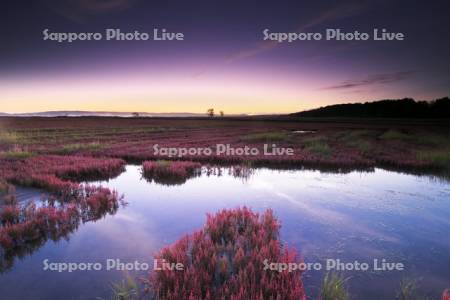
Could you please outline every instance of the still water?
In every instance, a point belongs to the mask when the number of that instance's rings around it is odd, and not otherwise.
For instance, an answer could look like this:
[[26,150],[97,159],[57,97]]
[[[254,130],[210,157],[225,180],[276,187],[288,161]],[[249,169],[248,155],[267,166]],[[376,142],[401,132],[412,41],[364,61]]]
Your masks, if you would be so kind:
[[[0,275],[0,299],[111,299],[110,283],[123,278],[123,271],[105,271],[107,259],[118,259],[122,262],[145,262],[152,266],[152,255],[162,247],[172,243],[184,235],[202,227],[206,218],[206,213],[213,213],[223,208],[249,207],[258,213],[271,208],[282,224],[281,237],[285,245],[296,248],[306,262],[320,263],[323,270],[312,270],[303,274],[303,280],[309,299],[315,299],[325,272],[327,260],[366,263],[371,267],[366,271],[345,271],[352,299],[394,299],[401,280],[406,278],[416,280],[421,293],[435,299],[450,285],[450,183],[428,177],[422,177],[377,169],[373,172],[352,172],[345,174],[324,173],[317,171],[283,171],[264,169],[257,169],[247,178],[232,176],[225,167],[221,176],[204,174],[177,185],[163,185],[142,179],[140,166],[127,166],[126,171],[116,178],[99,183],[120,192],[128,204],[113,215],[81,226],[71,235],[69,240],[49,241],[30,256],[17,260],[11,269]],[[45,258],[50,262],[99,262],[105,267],[100,271],[53,272],[43,270]],[[404,271],[377,271],[373,269],[374,259],[404,264]]]

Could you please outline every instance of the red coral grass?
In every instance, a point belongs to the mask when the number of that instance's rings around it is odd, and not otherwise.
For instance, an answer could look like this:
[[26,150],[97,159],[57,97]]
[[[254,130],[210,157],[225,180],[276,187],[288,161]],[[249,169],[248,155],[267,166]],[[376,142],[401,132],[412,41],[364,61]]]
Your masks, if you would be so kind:
[[12,247],[13,246],[13,242],[11,238],[9,236],[5,231],[0,231],[0,246],[5,249],[8,249]]
[[12,185],[5,182],[0,179],[0,201],[4,201],[2,202],[7,205],[12,205],[17,203],[15,195],[15,187]]
[[[4,203],[0,211],[0,271],[12,266],[14,258],[31,252],[38,248],[48,239],[56,240],[65,237],[79,226],[80,222],[94,221],[108,214],[114,214],[117,210],[121,199],[116,192],[102,187],[96,187],[76,182],[83,180],[104,179],[116,176],[123,171],[125,162],[120,159],[72,156],[44,155],[20,159],[7,159],[1,160],[0,169],[0,195]],[[17,204],[14,187],[10,183],[43,189],[51,194],[41,207],[37,208],[34,204],[22,207]]]
[[38,187],[51,193],[48,198],[39,209],[35,204],[20,206],[15,202],[15,191],[12,185],[8,185],[7,194],[2,196],[6,205],[2,206],[0,212],[0,271],[11,267],[15,257],[30,253],[42,245],[47,239],[57,240],[66,237],[78,227],[81,222],[95,221],[108,214],[113,214],[117,211],[121,198],[116,191],[112,191],[103,187],[96,187],[71,181],[67,178],[86,176],[109,176],[122,171],[124,161],[116,159],[102,159],[71,157],[50,156],[45,157],[35,157],[19,162],[1,165],[0,170],[0,177],[17,184]]
[[8,206],[4,206],[0,212],[0,223],[3,224],[8,223],[13,224],[19,221],[20,208],[16,205],[6,205]]
[[163,249],[156,255],[156,259],[174,263],[182,263],[184,267],[183,271],[169,270],[159,270],[152,273],[149,280],[156,298],[161,299],[296,299],[305,299],[305,294],[299,272],[283,272],[264,270],[264,261],[284,263],[296,262],[296,255],[294,251],[283,250],[279,237],[279,223],[274,217],[270,209],[261,216],[244,207],[240,209],[230,210],[223,210],[214,215],[208,215],[205,227],[201,230],[182,238],[173,245]]
[[0,170],[0,177],[9,182],[20,185],[40,188],[56,195],[60,198],[68,200],[73,197],[77,198],[83,196],[82,188],[76,180],[103,179],[110,178],[118,175],[123,171],[125,162],[119,159],[105,159],[85,157],[49,155],[32,157],[22,161],[3,161]]
[[86,197],[64,204],[57,206],[48,206],[36,207],[36,205],[32,204],[20,208],[17,206],[13,208],[15,218],[3,218],[0,228],[0,271],[11,267],[14,257],[21,256],[25,253],[30,253],[41,246],[47,239],[51,239],[55,241],[66,237],[78,227],[81,222],[94,221],[101,218],[107,214],[114,214],[117,210],[120,199],[117,192],[104,188],[98,187],[86,187]]
[[450,289],[446,289],[446,291],[445,289],[442,296],[442,300],[450,300]]
[[87,207],[86,214],[90,220],[92,218],[97,219],[106,212],[112,214],[116,212],[118,207],[118,203],[121,198],[116,191],[112,191],[106,188],[101,187],[85,186],[86,196],[86,201]]
[[185,161],[145,161],[143,164],[143,174],[147,179],[152,180],[158,183],[167,184],[180,184],[185,182],[189,178],[197,176],[201,173],[201,164],[197,162]]
[[[240,163],[249,160],[256,165],[299,168],[310,167],[336,171],[361,169],[370,170],[376,166],[397,167],[422,170],[449,166],[444,159],[440,165],[429,155],[419,155],[422,153],[447,151],[446,127],[433,126],[426,128],[420,125],[409,124],[410,128],[405,131],[405,125],[391,121],[386,128],[375,124],[360,122],[300,122],[294,119],[266,122],[258,120],[215,120],[160,119],[96,118],[90,119],[82,118],[78,119],[52,118],[45,119],[25,118],[0,118],[1,127],[12,134],[14,143],[0,143],[0,160],[24,161],[25,151],[37,155],[47,155],[53,153],[59,153],[122,158],[129,161],[141,163],[146,160],[170,159],[170,155],[155,154],[152,147],[157,144],[165,148],[209,148],[213,150],[213,155],[187,155],[179,159],[198,161],[205,163]],[[246,146],[258,149],[259,155],[220,155],[216,153],[217,144],[228,145],[232,148],[241,148]],[[264,155],[264,144],[268,145],[269,153],[273,150],[272,143],[278,147],[295,149],[293,155]]]

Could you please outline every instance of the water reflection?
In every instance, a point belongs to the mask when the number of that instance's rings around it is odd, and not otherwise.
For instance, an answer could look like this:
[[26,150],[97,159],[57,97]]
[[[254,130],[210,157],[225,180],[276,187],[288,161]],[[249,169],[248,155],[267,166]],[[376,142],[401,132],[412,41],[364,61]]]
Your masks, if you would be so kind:
[[[423,278],[419,285],[423,292],[436,299],[448,284],[450,259],[450,221],[450,186],[448,182],[377,169],[370,173],[360,172],[337,174],[306,170],[301,171],[257,169],[243,180],[227,168],[209,172],[203,171],[201,175],[187,180],[185,184],[169,186],[146,182],[141,176],[140,166],[127,166],[126,172],[114,179],[100,184],[117,190],[124,194],[129,205],[112,216],[81,226],[72,234],[70,241],[49,242],[33,255],[17,262],[10,272],[1,275],[0,290],[9,299],[69,298],[88,299],[98,297],[107,298],[110,292],[108,283],[123,276],[120,272],[75,273],[65,274],[43,272],[42,259],[49,258],[53,261],[103,261],[108,258],[116,258],[126,261],[138,260],[150,263],[153,254],[165,245],[172,244],[182,236],[202,227],[206,219],[205,214],[215,212],[223,208],[249,207],[260,213],[271,207],[282,224],[281,238],[289,246],[297,248],[307,262],[323,262],[328,258],[352,261],[371,262],[375,258],[404,263],[406,268],[405,272],[347,272],[345,276],[352,276],[350,293],[356,299],[393,299],[400,280],[405,277]],[[303,279],[309,298],[315,298],[324,270],[306,272]],[[25,286],[39,283],[39,293],[34,294],[13,284],[20,281]]]
[[198,168],[194,168],[188,172],[185,173],[181,176],[177,174],[172,174],[169,172],[148,172],[142,171],[142,178],[146,179],[149,183],[153,183],[168,186],[181,185],[185,184],[188,180],[204,175],[209,177],[210,176],[216,176],[221,177],[224,173],[235,178],[239,178],[245,181],[249,179],[252,175],[254,171],[254,168],[244,165],[232,165],[228,167],[223,167],[216,165],[206,165]]
[[113,215],[117,212],[121,199],[116,193],[102,187],[97,188],[86,186],[84,190],[85,196],[74,199],[70,202],[62,201],[54,196],[42,194],[40,201],[17,201],[15,189],[11,186],[6,195],[0,195],[2,201],[0,217],[0,273],[1,273],[13,267],[16,258],[20,259],[35,252],[50,240],[56,242],[62,239],[68,240],[70,234],[74,232],[81,224],[98,220],[108,214]]

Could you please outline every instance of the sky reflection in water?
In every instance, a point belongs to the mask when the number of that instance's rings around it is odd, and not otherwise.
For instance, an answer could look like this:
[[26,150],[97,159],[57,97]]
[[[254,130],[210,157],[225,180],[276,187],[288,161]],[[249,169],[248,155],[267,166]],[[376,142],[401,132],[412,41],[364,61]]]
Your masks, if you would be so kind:
[[[344,276],[350,276],[350,291],[355,299],[369,299],[394,298],[401,278],[420,278],[419,285],[424,293],[436,297],[449,285],[450,266],[450,184],[427,177],[412,176],[378,169],[371,173],[325,174],[318,171],[283,171],[257,169],[248,180],[233,177],[225,171],[221,177],[204,175],[189,180],[183,185],[167,186],[151,183],[141,178],[139,166],[128,166],[126,171],[118,177],[102,184],[123,193],[128,204],[114,215],[93,223],[84,224],[70,237],[70,241],[50,242],[29,257],[17,262],[11,271],[0,275],[0,292],[8,299],[38,299],[61,298],[92,299],[96,297],[107,297],[109,290],[108,283],[122,277],[121,271],[100,271],[65,273],[46,272],[42,270],[42,261],[47,258],[53,262],[104,262],[108,258],[117,258],[129,263],[135,260],[151,263],[152,254],[165,245],[172,243],[182,236],[202,227],[206,218],[206,213],[212,213],[224,208],[233,208],[246,205],[259,213],[270,207],[282,223],[281,238],[286,244],[299,250],[306,262],[320,262],[324,264],[326,259],[340,259],[344,262],[360,261],[372,263],[374,258],[403,263],[407,270],[386,272],[347,272]],[[323,274],[322,270],[304,273],[304,280],[309,296],[316,295]]]

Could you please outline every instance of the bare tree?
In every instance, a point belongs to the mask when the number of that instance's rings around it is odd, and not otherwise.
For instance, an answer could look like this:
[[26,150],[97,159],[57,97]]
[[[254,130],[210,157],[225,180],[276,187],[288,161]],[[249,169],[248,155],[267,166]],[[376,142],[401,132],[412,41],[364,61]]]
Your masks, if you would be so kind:
[[214,112],[214,108],[209,108],[207,111],[207,115],[210,117],[214,117],[215,113]]

